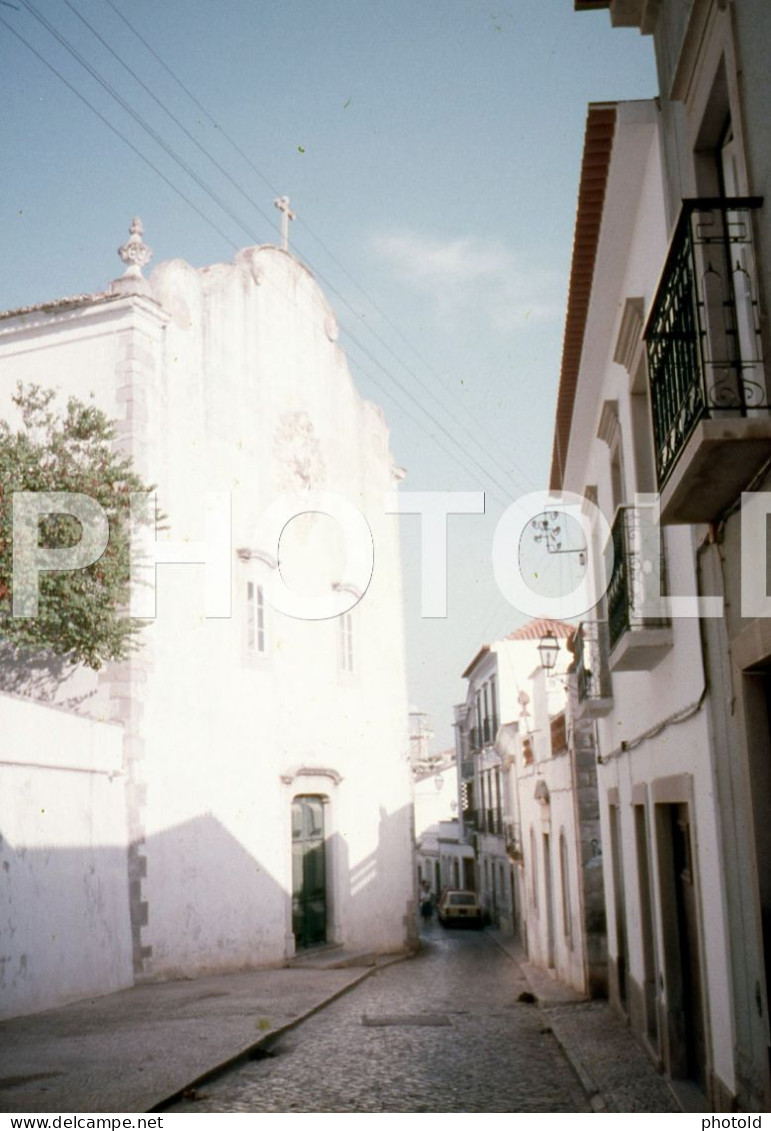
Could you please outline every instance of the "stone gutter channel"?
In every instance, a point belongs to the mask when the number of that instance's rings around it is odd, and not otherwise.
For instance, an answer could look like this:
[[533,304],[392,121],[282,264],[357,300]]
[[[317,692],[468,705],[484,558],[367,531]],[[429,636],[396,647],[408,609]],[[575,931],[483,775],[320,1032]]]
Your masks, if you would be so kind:
[[391,962],[403,960],[407,954],[377,958],[340,949],[316,953],[291,966],[143,984],[97,998],[82,1000],[51,1010],[0,1022],[0,1113],[141,1113],[162,1111],[182,1095],[229,1068],[267,1051],[277,1038]]
[[204,1072],[159,1102],[147,1109],[149,1113],[163,1112],[181,1100],[195,1100],[197,1089],[225,1074],[251,1061],[270,1055],[271,1048],[282,1036],[360,985],[365,980],[378,970],[401,959],[397,958],[386,962],[382,961],[364,970],[349,982],[324,999],[289,1021],[267,1032],[253,1043]]
[[[409,953],[383,957],[332,949],[305,956],[286,967],[159,983],[146,983],[106,996],[77,1002],[57,1009],[0,1022],[0,1111],[22,1113],[127,1113],[162,1112],[181,1098],[193,1098],[196,1089],[227,1071],[270,1052],[272,1045],[282,1036],[384,967],[409,957]],[[599,1112],[679,1112],[683,1110],[668,1084],[607,1002],[588,1000],[527,963],[512,938],[490,928],[487,933],[516,964],[530,989],[527,999],[543,1011],[544,1018],[576,1074],[593,1110]]]

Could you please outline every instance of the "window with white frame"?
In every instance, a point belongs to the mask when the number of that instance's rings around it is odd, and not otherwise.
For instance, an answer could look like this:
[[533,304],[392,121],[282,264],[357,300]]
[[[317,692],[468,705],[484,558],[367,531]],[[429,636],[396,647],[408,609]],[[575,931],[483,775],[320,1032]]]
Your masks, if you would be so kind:
[[355,660],[354,655],[354,624],[352,612],[344,612],[339,619],[339,629],[340,665],[343,672],[353,673]]
[[249,579],[246,590],[246,647],[248,652],[252,654],[265,654],[266,646],[265,603],[263,587]]

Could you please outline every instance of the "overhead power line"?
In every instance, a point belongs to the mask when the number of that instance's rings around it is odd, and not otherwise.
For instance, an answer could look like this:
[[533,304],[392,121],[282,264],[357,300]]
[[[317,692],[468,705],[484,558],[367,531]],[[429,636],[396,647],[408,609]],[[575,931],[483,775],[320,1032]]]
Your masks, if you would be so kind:
[[[248,165],[273,194],[280,196],[281,192],[249,155],[228,132],[112,0],[103,0],[224,139]],[[328,245],[301,216],[299,222],[365,299],[410,350],[441,387],[443,395],[450,395],[489,443],[500,449],[500,444],[483,424],[478,421],[460,399],[445,387],[431,366],[377,302],[343,264]],[[194,142],[238,190],[243,197],[265,216],[253,199],[190,133],[114,50],[104,40],[76,9],[70,0],[64,1],[132,75],[137,81]],[[532,480],[512,459],[509,452],[504,456],[518,475],[534,485]],[[317,270],[313,268],[326,285],[338,295],[359,319],[364,319]],[[405,363],[386,345],[399,364],[406,368]],[[512,472],[495,461],[505,475],[511,476]],[[442,407],[450,416],[447,405]],[[479,447],[484,446],[472,437]],[[463,424],[453,417],[456,423]]]
[[[22,0],[24,6],[42,25],[191,179],[198,185],[253,242],[260,242],[255,233],[229,206],[133,107],[36,8],[29,0]],[[270,223],[270,219],[253,199],[165,105],[69,0],[63,0],[70,9],[157,104],[255,209]],[[3,20],[6,26],[90,109],[188,204],[233,248],[239,247],[154,164],[22,36]],[[471,453],[458,436],[454,435],[416,398],[412,392],[366,349],[347,328],[347,337],[386,374],[420,410],[455,446],[449,454],[457,461],[459,448],[470,462],[490,479],[505,496],[508,492],[499,479]],[[437,399],[425,382],[400,358],[385,339],[373,329],[340,291],[310,263],[313,271],[350,311],[364,322],[365,326],[379,343],[426,393],[431,400]],[[111,0],[106,1],[211,121],[218,125],[199,101],[117,9]],[[516,485],[512,473],[492,458],[487,446],[470,434],[468,438],[485,453],[485,459]],[[465,437],[469,432],[467,424],[440,401],[441,409]],[[229,140],[266,182],[270,183],[234,141]],[[403,339],[408,341],[381,310],[383,316]],[[356,281],[345,271],[357,287]]]
[[228,205],[157,132],[117,91],[107,79],[96,70],[66,38],[35,7],[30,0],[21,0],[22,4],[41,24],[77,61],[121,107],[226,214],[253,242],[259,239],[252,230],[247,227]]
[[71,0],[63,0],[67,6],[105,48],[128,72],[137,83],[186,136],[244,198],[263,217],[270,227],[273,222],[271,216],[263,210],[222,165],[201,143],[176,115],[164,103],[142,79],[130,65],[120,56],[94,27],[78,10]]
[[116,127],[55,67],[23,36],[10,25],[4,17],[0,16],[0,23],[19,40],[84,104],[125,144],[216,232],[228,244],[237,251],[239,247],[169,178]]
[[[500,443],[454,394],[445,387],[431,365],[377,302],[352,274],[318,233],[300,216],[297,221],[311,236],[331,260],[408,348],[442,388],[443,396],[450,392],[456,404],[461,407],[488,442],[500,450]],[[212,114],[119,8],[113,0],[103,0],[200,111],[223,138],[245,162],[275,196],[281,196],[281,190],[274,185],[264,172]],[[511,458],[507,452],[505,457],[516,471],[526,479],[531,479]],[[236,186],[242,194],[251,200],[240,186]],[[64,1],[73,7],[69,0]]]

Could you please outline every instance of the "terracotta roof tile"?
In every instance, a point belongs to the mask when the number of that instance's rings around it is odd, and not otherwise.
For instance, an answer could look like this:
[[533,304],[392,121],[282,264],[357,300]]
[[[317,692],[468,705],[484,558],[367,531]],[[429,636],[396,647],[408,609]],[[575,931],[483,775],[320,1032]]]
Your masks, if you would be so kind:
[[565,622],[548,618],[536,618],[507,635],[506,640],[539,640],[550,632],[557,638],[570,638],[575,631],[575,626]]
[[594,270],[616,119],[616,103],[591,103],[588,110],[578,201],[556,417],[550,481],[550,490],[560,490],[562,486],[587,316],[594,275]]

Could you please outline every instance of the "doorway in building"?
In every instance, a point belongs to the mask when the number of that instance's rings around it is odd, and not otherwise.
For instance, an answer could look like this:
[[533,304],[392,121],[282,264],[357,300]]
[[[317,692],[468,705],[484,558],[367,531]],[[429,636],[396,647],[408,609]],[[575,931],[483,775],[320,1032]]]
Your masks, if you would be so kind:
[[634,813],[640,910],[640,921],[644,978],[643,994],[645,1015],[645,1029],[649,1042],[654,1050],[658,1050],[658,1021],[656,1011],[656,966],[652,891],[648,851],[648,834],[646,808],[644,804],[638,802],[634,807]]
[[[756,672],[746,673],[743,682],[743,692],[748,742],[749,779],[752,784],[751,796],[754,836],[754,851],[761,918],[762,956],[765,973],[765,987],[756,987],[756,1001],[758,1012],[769,1016],[769,988],[771,984],[771,868],[768,863],[771,859],[771,659],[766,659]],[[771,1045],[767,1055],[771,1066]]]
[[706,1062],[707,1056],[700,954],[698,904],[693,865],[692,836],[688,803],[659,804],[659,830],[661,853],[663,919],[666,953],[669,1025],[669,1065],[672,1078],[692,1081],[706,1094]]
[[[474,859],[463,858],[463,887],[465,890],[476,891],[476,879],[474,863]],[[454,865],[457,867],[457,860]]]
[[618,1003],[626,1010],[627,1006],[627,942],[624,873],[621,856],[619,805],[611,803],[609,807],[610,843],[614,895],[616,956],[615,977]]
[[543,833],[543,852],[547,931],[547,966],[552,969],[555,964],[554,911],[554,905],[550,834]]
[[295,797],[292,803],[292,923],[296,949],[304,948],[325,943],[327,938],[326,852],[324,824],[324,799],[319,796],[303,796]]

